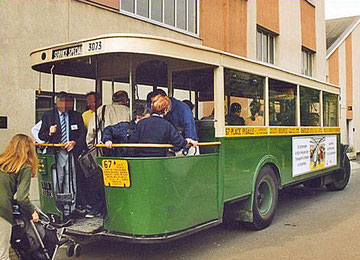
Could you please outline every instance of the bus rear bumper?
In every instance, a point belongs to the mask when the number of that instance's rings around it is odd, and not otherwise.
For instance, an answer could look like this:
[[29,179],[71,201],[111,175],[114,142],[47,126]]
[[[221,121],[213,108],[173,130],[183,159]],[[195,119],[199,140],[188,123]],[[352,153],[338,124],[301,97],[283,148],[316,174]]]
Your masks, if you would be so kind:
[[65,230],[65,234],[71,236],[75,237],[79,237],[91,239],[108,239],[112,240],[128,242],[144,244],[167,242],[175,240],[201,231],[212,227],[221,224],[223,220],[216,219],[190,228],[188,229],[170,233],[155,235],[138,235],[126,234],[99,229],[91,233],[85,232],[79,229],[75,229],[70,227]]

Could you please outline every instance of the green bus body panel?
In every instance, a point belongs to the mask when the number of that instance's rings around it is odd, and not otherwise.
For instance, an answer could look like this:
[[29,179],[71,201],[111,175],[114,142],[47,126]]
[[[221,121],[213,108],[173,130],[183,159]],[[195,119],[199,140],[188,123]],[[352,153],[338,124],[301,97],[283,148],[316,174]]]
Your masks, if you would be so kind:
[[55,155],[50,155],[38,154],[39,163],[38,180],[39,189],[40,205],[41,210],[45,213],[51,215],[55,215],[59,217],[59,220],[63,220],[63,214],[56,206],[54,189],[54,185],[52,175],[52,169],[55,164]]
[[[105,186],[105,194],[107,210],[107,216],[104,222],[104,229],[107,231],[136,236],[149,236],[169,234],[180,232],[210,221],[222,219],[224,202],[246,197],[249,199],[242,209],[247,215],[241,220],[252,221],[252,198],[254,186],[258,173],[265,164],[272,163],[278,170],[281,187],[322,175],[339,168],[340,162],[340,135],[337,134],[337,165],[297,176],[292,178],[292,136],[280,136],[216,138],[212,137],[212,131],[202,132],[202,137],[208,139],[205,141],[222,141],[221,147],[202,147],[202,154],[196,156],[176,157],[144,158],[117,158],[101,157],[96,160],[100,168],[103,160],[127,160],[130,179],[130,188]],[[55,163],[54,155],[39,155],[39,185],[41,209],[48,214],[56,214],[62,221],[63,215],[56,206],[51,170]],[[205,154],[204,151],[213,153]]]
[[292,136],[275,136],[219,138],[222,143],[222,150],[224,154],[224,202],[251,194],[256,180],[257,175],[263,165],[267,163],[272,163],[278,168],[280,176],[281,185],[286,185],[310,178],[314,176],[320,175],[339,168],[340,162],[340,136],[336,134],[337,138],[337,166],[331,167],[294,177],[292,177]]
[[[218,179],[219,169],[218,154],[183,157],[151,158],[137,158],[131,159],[127,158],[131,184],[130,188],[105,187],[105,192],[108,216],[104,223],[105,230],[136,235],[153,235],[170,233],[180,231],[221,217],[218,200]],[[119,158],[102,158],[98,159],[99,166],[104,159],[121,159]]]

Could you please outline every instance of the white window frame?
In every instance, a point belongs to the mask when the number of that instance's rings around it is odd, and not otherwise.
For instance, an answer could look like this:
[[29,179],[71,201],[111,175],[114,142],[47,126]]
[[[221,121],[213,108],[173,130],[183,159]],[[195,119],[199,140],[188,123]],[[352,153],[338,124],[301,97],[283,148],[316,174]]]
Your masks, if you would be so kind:
[[[259,28],[257,28],[256,41],[257,46],[256,51],[257,51],[256,56],[257,60],[267,63],[271,64],[275,64],[275,45],[276,41],[275,40],[276,34],[271,33],[263,29]],[[261,36],[261,57],[259,57],[258,48],[259,48],[258,43],[259,45],[259,33]],[[273,54],[272,61],[271,60],[270,53],[272,53]],[[266,56],[264,51],[265,49],[267,53],[267,55]],[[266,44],[264,44],[264,39],[266,39]],[[272,48],[270,43],[270,42],[272,42]]]
[[302,50],[302,74],[307,76],[312,77],[313,75],[314,57],[314,52],[307,49],[303,47]]
[[119,7],[120,13],[140,20],[150,23],[176,31],[191,36],[199,38],[199,13],[200,3],[199,5],[200,0],[195,0],[196,2],[196,17],[194,23],[195,21],[195,32],[188,31],[189,21],[189,1],[185,0],[186,15],[185,19],[185,25],[186,29],[185,30],[177,27],[177,0],[174,0],[175,4],[174,17],[174,26],[165,23],[165,10],[164,5],[166,1],[167,0],[162,0],[162,22],[160,22],[151,18],[151,1],[153,0],[148,0],[149,7],[148,10],[148,14],[149,18],[142,16],[137,14],[137,0],[133,0],[134,2],[134,13],[124,10],[121,7],[121,0],[119,0]]

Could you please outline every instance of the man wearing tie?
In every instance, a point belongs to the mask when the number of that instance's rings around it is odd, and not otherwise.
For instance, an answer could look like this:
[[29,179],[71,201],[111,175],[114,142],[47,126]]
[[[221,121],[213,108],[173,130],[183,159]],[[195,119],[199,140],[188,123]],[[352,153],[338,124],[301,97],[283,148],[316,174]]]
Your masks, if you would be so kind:
[[[62,207],[66,218],[70,218],[75,209],[76,204],[76,200],[77,184],[76,186],[77,159],[85,146],[85,137],[86,131],[81,114],[73,110],[74,101],[72,97],[65,92],[60,92],[56,98],[56,108],[45,112],[42,118],[42,125],[39,134],[39,138],[45,142],[54,143],[60,143],[65,144],[65,148],[56,148],[48,147],[47,152],[49,154],[54,154],[56,157],[56,171],[53,171],[53,182],[55,194],[55,198],[59,201],[58,206]],[[71,194],[71,196],[66,196],[67,200],[66,203],[60,203],[59,194]]]

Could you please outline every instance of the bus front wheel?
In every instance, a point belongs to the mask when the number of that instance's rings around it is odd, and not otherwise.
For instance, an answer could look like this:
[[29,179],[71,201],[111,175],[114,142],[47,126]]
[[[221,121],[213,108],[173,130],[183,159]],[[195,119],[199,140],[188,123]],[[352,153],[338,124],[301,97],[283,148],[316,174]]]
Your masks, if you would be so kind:
[[251,227],[256,230],[260,230],[265,228],[269,226],[274,218],[277,205],[278,201],[278,189],[277,180],[275,176],[274,172],[271,166],[267,165],[261,169],[256,181],[254,196],[253,199],[253,222],[251,223]]
[[345,155],[344,161],[342,167],[334,173],[334,181],[326,185],[327,189],[331,191],[336,191],[343,190],[347,185],[349,181],[351,172],[350,166],[350,162],[349,158]]

